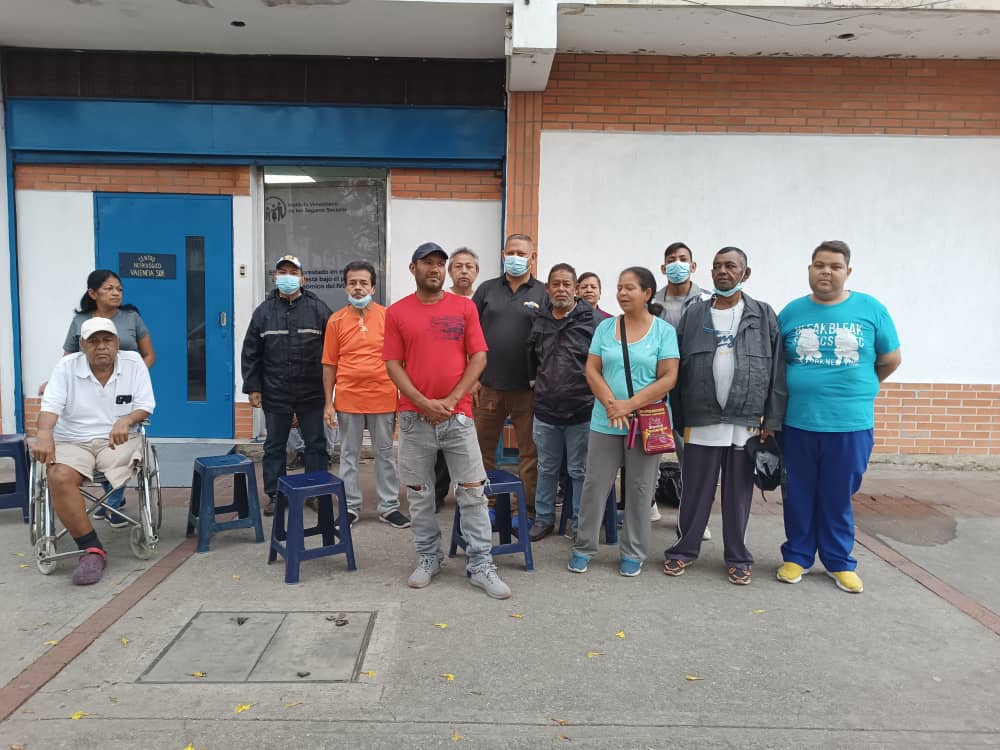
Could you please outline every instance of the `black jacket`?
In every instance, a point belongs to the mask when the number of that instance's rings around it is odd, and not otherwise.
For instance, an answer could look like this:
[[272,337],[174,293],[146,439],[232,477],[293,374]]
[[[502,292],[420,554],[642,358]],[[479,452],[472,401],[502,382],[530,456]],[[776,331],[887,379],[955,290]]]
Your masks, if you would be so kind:
[[594,397],[586,381],[585,368],[592,336],[598,321],[593,309],[586,301],[578,300],[576,306],[570,314],[559,320],[555,319],[548,304],[534,319],[528,340],[528,364],[530,377],[534,379],[534,412],[540,421],[555,425],[571,425],[590,421]]
[[301,295],[291,303],[286,300],[275,290],[271,296],[255,309],[243,342],[242,357],[243,393],[261,392],[265,411],[284,413],[315,406],[322,407],[324,399],[322,380],[322,355],[326,325],[331,313],[327,305],[308,289],[303,289]]
[[711,316],[712,300],[697,301],[686,309],[677,328],[677,334],[680,353],[680,369],[676,388],[670,395],[676,429],[722,423],[755,427],[761,424],[773,431],[781,430],[787,398],[783,342],[775,313],[768,304],[751,298],[743,293],[744,308],[735,339],[735,368],[733,381],[725,407],[720,407],[717,399],[713,369],[716,345]]

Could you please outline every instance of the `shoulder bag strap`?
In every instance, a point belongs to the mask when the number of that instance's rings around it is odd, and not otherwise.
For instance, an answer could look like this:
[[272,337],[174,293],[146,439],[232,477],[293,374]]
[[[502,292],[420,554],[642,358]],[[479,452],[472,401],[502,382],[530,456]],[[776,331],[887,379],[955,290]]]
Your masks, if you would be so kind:
[[624,368],[626,377],[626,381],[629,398],[634,397],[633,384],[631,376],[629,355],[624,314],[620,318],[620,333],[623,355]]

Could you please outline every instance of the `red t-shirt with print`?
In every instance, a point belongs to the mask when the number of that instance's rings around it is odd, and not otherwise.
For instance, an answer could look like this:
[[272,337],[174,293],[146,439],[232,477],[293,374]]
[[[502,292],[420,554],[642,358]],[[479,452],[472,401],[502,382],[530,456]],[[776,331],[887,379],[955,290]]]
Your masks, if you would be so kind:
[[[385,361],[403,361],[407,373],[416,388],[428,399],[441,399],[449,395],[461,379],[467,366],[468,356],[489,350],[480,325],[477,308],[470,299],[446,292],[438,302],[425,305],[413,293],[389,306],[386,319],[383,357]],[[472,417],[471,396],[465,395],[458,402],[453,412]],[[418,411],[415,405],[400,393],[398,411]]]

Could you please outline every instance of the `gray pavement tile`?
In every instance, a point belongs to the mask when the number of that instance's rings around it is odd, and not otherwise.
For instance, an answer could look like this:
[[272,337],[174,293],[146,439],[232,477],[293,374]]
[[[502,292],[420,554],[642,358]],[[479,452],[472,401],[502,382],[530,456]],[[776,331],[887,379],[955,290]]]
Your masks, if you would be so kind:
[[[292,612],[287,614],[250,675],[248,680],[256,682],[284,682],[351,681],[362,663],[370,631],[372,614],[368,612],[333,613],[329,612]],[[347,623],[338,627],[330,618],[342,614]]]
[[284,619],[285,613],[235,612],[198,612],[141,677],[139,681],[152,683],[215,682],[244,682],[249,678]]

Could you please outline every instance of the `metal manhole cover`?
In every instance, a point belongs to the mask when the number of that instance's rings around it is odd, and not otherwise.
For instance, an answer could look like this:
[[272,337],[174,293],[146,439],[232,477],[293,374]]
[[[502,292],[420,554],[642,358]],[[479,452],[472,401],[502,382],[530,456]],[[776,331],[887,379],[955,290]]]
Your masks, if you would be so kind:
[[289,612],[233,612],[203,611],[197,613],[184,627],[178,635],[138,679],[143,683],[347,682],[356,680],[366,652],[376,613],[367,611]]

